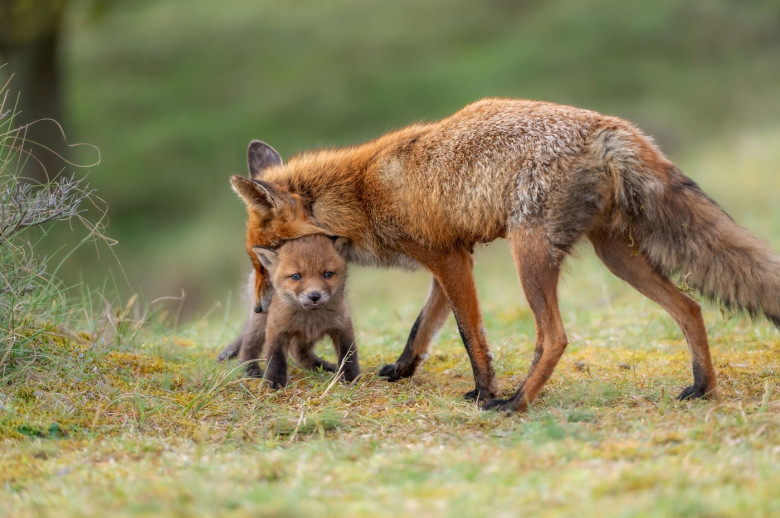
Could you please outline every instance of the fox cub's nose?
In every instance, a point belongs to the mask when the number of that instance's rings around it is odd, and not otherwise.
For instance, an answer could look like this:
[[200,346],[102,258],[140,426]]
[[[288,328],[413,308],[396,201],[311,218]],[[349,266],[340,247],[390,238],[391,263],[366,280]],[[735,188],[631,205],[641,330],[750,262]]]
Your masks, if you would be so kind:
[[315,291],[308,294],[308,299],[312,302],[316,302],[320,300],[322,296],[321,296],[320,292],[316,291]]

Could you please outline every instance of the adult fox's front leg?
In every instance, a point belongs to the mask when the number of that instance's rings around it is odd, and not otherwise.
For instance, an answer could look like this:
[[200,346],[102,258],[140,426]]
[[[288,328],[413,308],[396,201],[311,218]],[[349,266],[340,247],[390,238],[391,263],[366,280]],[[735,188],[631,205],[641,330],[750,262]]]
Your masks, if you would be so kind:
[[483,401],[494,397],[496,391],[495,382],[495,375],[492,364],[492,357],[487,342],[477,297],[477,292],[472,273],[473,260],[469,251],[463,249],[440,253],[424,248],[411,252],[413,257],[432,272],[441,290],[451,305],[463,342],[469,356],[475,380],[475,389],[465,394],[466,398]]
[[433,337],[441,328],[445,322],[450,310],[450,305],[438,281],[433,277],[427,299],[425,304],[413,325],[403,351],[395,363],[385,365],[379,370],[379,375],[385,377],[390,381],[396,381],[400,379],[412,376],[428,350]]

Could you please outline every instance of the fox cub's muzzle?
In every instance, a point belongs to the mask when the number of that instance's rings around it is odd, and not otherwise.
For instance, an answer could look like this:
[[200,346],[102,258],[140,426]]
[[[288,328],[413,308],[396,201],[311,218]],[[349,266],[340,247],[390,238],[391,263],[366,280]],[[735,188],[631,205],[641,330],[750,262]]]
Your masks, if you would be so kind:
[[306,309],[310,310],[314,310],[318,309],[327,303],[330,299],[330,295],[328,292],[319,290],[310,290],[300,294],[298,297],[299,304]]

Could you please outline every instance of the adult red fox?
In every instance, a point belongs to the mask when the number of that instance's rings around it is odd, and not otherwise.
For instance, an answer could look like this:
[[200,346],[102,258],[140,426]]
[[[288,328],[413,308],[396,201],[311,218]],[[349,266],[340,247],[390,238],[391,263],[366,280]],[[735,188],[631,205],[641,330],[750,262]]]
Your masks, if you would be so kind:
[[[286,240],[317,232],[350,239],[348,259],[364,265],[427,268],[433,275],[428,299],[412,328],[405,348],[396,363],[384,366],[379,374],[393,380],[412,375],[449,311],[453,311],[472,366],[476,387],[465,396],[486,401],[483,407],[518,412],[534,400],[553,371],[568,342],[558,310],[557,284],[562,262],[580,238],[590,239],[598,256],[612,272],[668,311],[683,331],[691,352],[694,383],[680,392],[679,399],[707,397],[717,386],[700,305],[677,288],[668,276],[677,276],[706,297],[756,317],[761,312],[780,328],[780,258],[766,244],[742,228],[663,155],[651,140],[627,121],[578,108],[524,100],[485,99],[468,106],[440,122],[413,125],[358,146],[305,153],[292,158],[286,166],[277,152],[263,142],[253,141],[248,148],[249,177],[233,176],[230,183],[248,207],[247,246],[256,270],[255,296],[257,312],[266,309],[270,293],[264,270],[251,248],[278,246]],[[499,238],[508,238],[519,277],[536,323],[536,352],[525,381],[509,399],[495,399],[495,381],[473,279],[471,254],[474,244]]]

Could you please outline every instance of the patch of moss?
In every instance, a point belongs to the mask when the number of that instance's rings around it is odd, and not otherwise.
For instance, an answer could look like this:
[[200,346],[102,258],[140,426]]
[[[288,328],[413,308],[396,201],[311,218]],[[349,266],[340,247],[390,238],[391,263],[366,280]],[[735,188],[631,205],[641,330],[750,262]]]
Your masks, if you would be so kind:
[[171,366],[162,358],[146,355],[127,352],[111,351],[107,357],[107,362],[119,367],[127,368],[136,374],[145,375],[171,371]]

